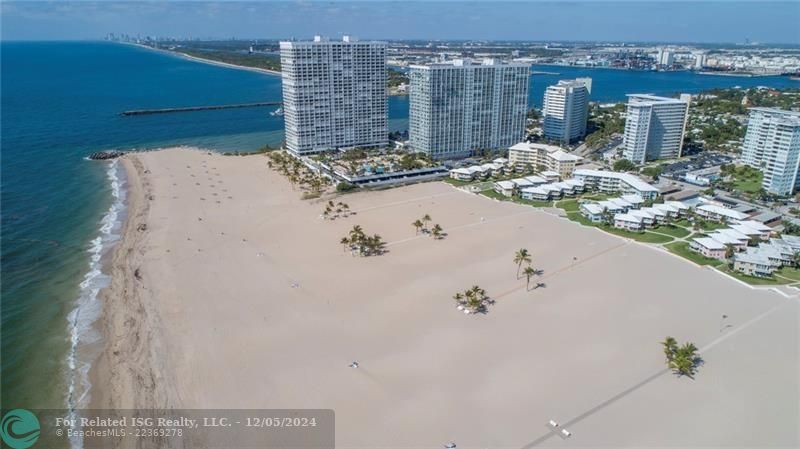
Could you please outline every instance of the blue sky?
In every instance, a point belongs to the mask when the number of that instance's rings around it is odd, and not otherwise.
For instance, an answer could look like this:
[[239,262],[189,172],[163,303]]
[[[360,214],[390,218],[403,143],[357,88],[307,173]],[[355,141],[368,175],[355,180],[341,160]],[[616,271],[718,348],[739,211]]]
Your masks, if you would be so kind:
[[9,40],[97,39],[109,32],[161,36],[215,38],[303,38],[318,34],[334,37],[343,34],[351,34],[360,38],[397,39],[444,39],[610,41],[742,42],[747,38],[754,42],[800,44],[800,1],[781,2],[761,1],[589,1],[470,2],[456,1],[423,2],[419,1],[272,1],[250,2],[226,1],[200,2],[176,1],[77,1],[65,2],[3,1],[0,5],[2,20],[2,39]]

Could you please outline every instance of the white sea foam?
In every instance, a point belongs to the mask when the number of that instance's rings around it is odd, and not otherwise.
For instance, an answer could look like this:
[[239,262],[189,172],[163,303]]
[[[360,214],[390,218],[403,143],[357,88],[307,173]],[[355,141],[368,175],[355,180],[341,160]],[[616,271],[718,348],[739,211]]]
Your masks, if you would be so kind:
[[[73,416],[76,409],[86,408],[90,399],[90,384],[88,375],[93,361],[99,353],[99,343],[101,336],[94,325],[102,311],[102,304],[97,294],[110,283],[110,277],[102,271],[102,259],[120,238],[125,213],[126,181],[124,172],[118,160],[114,160],[109,163],[107,174],[111,189],[112,203],[100,222],[98,236],[91,241],[89,249],[89,269],[80,285],[80,293],[75,303],[75,307],[67,316],[71,345],[67,361],[68,366],[67,381],[68,386],[67,407]],[[72,448],[83,448],[82,438],[76,437],[71,439]]]

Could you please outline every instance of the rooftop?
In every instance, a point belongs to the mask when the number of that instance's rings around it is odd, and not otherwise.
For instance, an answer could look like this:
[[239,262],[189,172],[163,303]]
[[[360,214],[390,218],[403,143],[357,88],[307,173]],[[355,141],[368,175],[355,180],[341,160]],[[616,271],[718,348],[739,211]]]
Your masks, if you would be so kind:
[[634,175],[619,172],[599,170],[581,169],[577,169],[573,172],[575,176],[582,176],[603,177],[619,179],[625,182],[634,188],[640,191],[658,192],[657,188],[651,185]]

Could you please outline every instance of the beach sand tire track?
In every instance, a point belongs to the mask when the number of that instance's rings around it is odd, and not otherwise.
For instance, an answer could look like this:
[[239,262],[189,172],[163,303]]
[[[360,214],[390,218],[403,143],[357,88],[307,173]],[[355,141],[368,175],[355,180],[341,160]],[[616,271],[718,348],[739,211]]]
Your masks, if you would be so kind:
[[107,386],[107,388],[93,389],[91,403],[93,408],[114,408],[118,409],[174,407],[177,403],[174,390],[171,386],[176,384],[164,377],[168,371],[164,365],[163,346],[161,336],[162,325],[151,304],[155,296],[147,286],[147,273],[142,271],[142,260],[148,240],[148,231],[137,230],[138,224],[148,222],[152,189],[144,176],[145,168],[140,158],[132,154],[121,161],[129,174],[128,215],[124,227],[123,237],[115,251],[111,263],[111,285],[101,293],[105,309],[101,330],[109,343],[98,358],[91,374],[93,384]]

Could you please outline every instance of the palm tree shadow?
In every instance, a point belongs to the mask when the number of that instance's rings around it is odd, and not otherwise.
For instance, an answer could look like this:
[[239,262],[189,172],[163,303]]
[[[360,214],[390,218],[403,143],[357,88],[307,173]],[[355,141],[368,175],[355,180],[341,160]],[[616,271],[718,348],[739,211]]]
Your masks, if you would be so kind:
[[541,282],[539,282],[535,284],[534,289],[545,288],[547,287],[545,283]]

